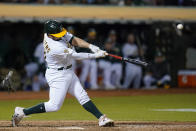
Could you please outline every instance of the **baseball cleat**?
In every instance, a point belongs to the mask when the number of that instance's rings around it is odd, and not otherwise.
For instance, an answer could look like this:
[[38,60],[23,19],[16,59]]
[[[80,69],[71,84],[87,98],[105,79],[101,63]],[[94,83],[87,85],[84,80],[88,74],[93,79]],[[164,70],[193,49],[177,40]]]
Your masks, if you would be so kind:
[[21,120],[22,120],[25,115],[23,111],[24,108],[18,107],[16,107],[15,110],[14,115],[12,117],[12,126],[14,127],[18,125]]
[[114,125],[114,121],[108,118],[104,115],[102,115],[99,119],[99,126],[102,127],[113,127]]

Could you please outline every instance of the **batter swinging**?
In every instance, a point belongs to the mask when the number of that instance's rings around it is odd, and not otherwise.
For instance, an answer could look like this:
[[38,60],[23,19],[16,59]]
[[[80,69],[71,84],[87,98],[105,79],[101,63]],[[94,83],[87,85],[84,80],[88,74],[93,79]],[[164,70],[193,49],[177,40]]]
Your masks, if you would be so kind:
[[[16,107],[14,114],[12,118],[12,125],[17,126],[24,116],[37,113],[51,112],[58,111],[62,105],[65,98],[67,92],[76,97],[78,101],[84,108],[95,116],[99,121],[99,126],[113,126],[114,122],[101,113],[93,103],[88,96],[86,92],[83,88],[78,78],[75,74],[71,69],[71,64],[73,59],[79,60],[83,59],[87,59],[104,57],[107,53],[104,51],[99,49],[99,47],[93,45],[86,42],[79,38],[74,36],[68,32],[66,30],[60,23],[54,20],[50,20],[45,23],[44,28],[45,33],[44,36],[44,43],[43,41],[45,59],[47,63],[47,68],[45,76],[50,88],[49,95],[49,101],[29,108]],[[71,47],[76,46],[86,48],[90,48],[93,53],[78,53]]]

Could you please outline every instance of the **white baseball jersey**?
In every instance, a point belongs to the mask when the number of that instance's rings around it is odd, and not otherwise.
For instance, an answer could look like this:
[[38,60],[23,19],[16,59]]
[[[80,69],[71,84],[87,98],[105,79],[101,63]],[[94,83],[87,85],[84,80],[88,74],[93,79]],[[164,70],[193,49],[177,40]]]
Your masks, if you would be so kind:
[[[73,35],[67,32],[65,36],[60,40],[56,41],[48,37],[47,34],[44,34],[44,47],[45,57],[47,64],[49,68],[46,71],[46,72],[45,76],[50,88],[49,96],[50,100],[47,102],[45,102],[45,106],[46,112],[51,112],[59,110],[62,105],[64,100],[67,93],[67,92],[71,94],[73,96],[75,96],[79,103],[82,105],[89,101],[90,99],[87,94],[85,90],[83,88],[79,80],[74,72],[70,69],[66,69],[66,67],[72,64],[72,60],[75,59],[82,59],[95,58],[96,55],[87,53],[79,53],[75,52],[74,48],[71,46],[69,42],[73,39]],[[61,70],[56,70],[62,67],[65,69]]]
[[[142,74],[142,70],[140,66],[130,63],[126,63],[125,72],[125,77],[123,85],[123,88],[128,88],[133,81],[133,88],[139,88],[140,86]],[[132,44],[126,43],[125,44],[122,49],[123,56],[125,57],[134,56],[138,56],[138,46],[137,48],[136,44]]]
[[134,56],[138,56],[138,47],[134,44],[125,43],[125,44],[122,49],[123,56],[125,57]]
[[73,48],[69,43],[70,41],[73,37],[73,35],[68,32],[67,32],[65,36],[60,40],[56,41],[48,37],[47,34],[44,34],[44,51],[45,57],[47,64],[48,67],[52,68],[56,68],[65,67],[65,68],[70,65],[71,65],[72,61],[71,53],[75,52]]

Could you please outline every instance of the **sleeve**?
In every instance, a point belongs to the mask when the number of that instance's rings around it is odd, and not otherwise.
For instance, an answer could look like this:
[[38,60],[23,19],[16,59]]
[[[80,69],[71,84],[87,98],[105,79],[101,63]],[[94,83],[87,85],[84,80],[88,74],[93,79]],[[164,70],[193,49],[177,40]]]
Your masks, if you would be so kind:
[[76,60],[80,60],[87,59],[96,58],[96,54],[88,53],[78,53],[72,49],[68,48],[63,48],[65,49],[60,49],[55,51],[55,53],[54,52],[52,53],[56,54],[57,58],[59,55],[59,57],[63,57],[65,59],[68,57],[70,57]]
[[75,53],[75,51],[69,48],[63,47],[56,47],[55,49],[54,47],[52,51],[51,49],[51,53],[50,51],[51,55],[57,56],[55,57],[60,57],[64,59],[65,57],[65,59],[69,56],[71,56],[74,51]]
[[122,49],[122,53],[124,57],[125,57],[129,56],[127,54],[126,48],[126,45],[124,45]]
[[131,46],[131,47],[126,44],[125,44],[122,50],[123,56],[126,57],[137,57],[138,55],[138,50],[137,46]]
[[81,53],[73,52],[72,54],[72,58],[76,60],[90,59],[95,58],[96,58],[96,55],[91,53]]
[[70,43],[71,44],[74,37],[71,33],[67,32],[65,36],[63,38],[65,41]]

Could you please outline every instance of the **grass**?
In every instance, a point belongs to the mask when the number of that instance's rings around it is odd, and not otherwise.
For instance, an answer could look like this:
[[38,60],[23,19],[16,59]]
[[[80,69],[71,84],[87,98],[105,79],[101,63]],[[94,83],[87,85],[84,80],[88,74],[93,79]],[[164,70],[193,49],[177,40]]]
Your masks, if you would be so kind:
[[[170,95],[159,95],[137,96],[114,97],[94,98],[92,99],[99,109],[108,116],[115,120],[122,120],[143,121],[196,121],[196,112],[176,112],[156,111],[152,111],[152,109],[185,108],[196,108],[196,94],[174,94]],[[61,109],[57,112],[49,113],[37,114],[25,119],[30,120],[96,120],[94,116],[84,110],[82,106],[81,107],[75,99],[66,99]],[[44,100],[17,100],[13,101],[0,101],[0,120],[10,120],[13,113],[14,107],[17,106],[27,107],[46,101]]]

